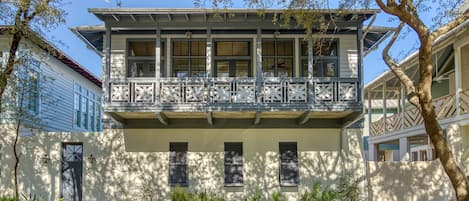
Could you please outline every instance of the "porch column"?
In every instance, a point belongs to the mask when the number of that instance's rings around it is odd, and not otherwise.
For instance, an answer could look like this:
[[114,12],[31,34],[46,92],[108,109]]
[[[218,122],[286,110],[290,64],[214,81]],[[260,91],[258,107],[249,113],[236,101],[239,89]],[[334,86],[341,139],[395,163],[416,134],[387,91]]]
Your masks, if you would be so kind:
[[409,153],[409,145],[408,138],[406,137],[401,137],[403,138],[399,138],[399,151],[400,161],[406,161],[410,160]]
[[[357,27],[357,49],[358,53],[357,74],[358,78],[360,81],[358,86],[356,86],[360,89],[364,87],[363,84],[364,86],[363,68],[363,25],[364,24],[360,23],[359,24]],[[361,103],[363,103],[364,95],[363,93],[362,95],[362,90],[358,90],[357,95],[357,100]],[[340,71],[340,69],[337,70]]]
[[368,150],[369,148],[368,159],[370,161],[377,161],[377,158],[378,144],[374,143],[369,143]]
[[161,71],[161,30],[159,26],[157,26],[156,29],[156,35],[155,54],[155,104],[159,104],[160,102],[160,77],[162,76]]
[[368,109],[367,107],[368,111],[367,111],[368,113],[368,135],[371,136],[372,128],[372,103],[371,90],[367,92],[368,100]]
[[212,77],[212,44],[211,29],[209,26],[207,29],[206,36],[207,40],[206,38],[206,77],[208,78]]
[[399,98],[401,98],[400,102],[401,108],[401,129],[402,131],[405,127],[405,112],[406,112],[405,108],[406,98],[404,85],[401,82],[401,86],[400,93],[401,97]]
[[387,133],[387,110],[386,93],[386,81],[384,81],[382,87],[382,95],[383,111],[383,132],[384,134]]
[[313,87],[313,81],[312,79],[314,75],[313,74],[313,40],[311,36],[308,39],[308,45],[307,43],[308,51],[308,75],[307,75],[309,83],[309,91],[308,89],[309,96],[309,100],[307,101],[314,102],[315,102],[315,99]]
[[257,97],[257,102],[261,102],[261,98],[262,88],[263,79],[262,66],[262,32],[261,28],[257,28],[256,48],[256,79],[258,91],[259,93]]
[[299,38],[297,37],[295,37],[294,42],[294,59],[295,73],[295,77],[301,77],[301,63],[300,58],[301,54],[300,49],[300,45]]
[[461,72],[461,48],[459,47],[455,47],[453,43],[453,48],[455,52],[455,57],[454,55],[455,63],[455,98],[456,112],[456,116],[459,116],[461,112],[460,111],[460,94],[462,90],[461,89],[461,76],[460,78]]
[[105,27],[106,31],[105,36],[105,42],[104,40],[105,46],[105,65],[103,71],[104,78],[103,79],[104,83],[103,90],[104,97],[101,97],[104,99],[103,102],[110,102],[111,91],[110,84],[109,79],[110,81],[111,63],[111,26],[107,23],[105,23]]

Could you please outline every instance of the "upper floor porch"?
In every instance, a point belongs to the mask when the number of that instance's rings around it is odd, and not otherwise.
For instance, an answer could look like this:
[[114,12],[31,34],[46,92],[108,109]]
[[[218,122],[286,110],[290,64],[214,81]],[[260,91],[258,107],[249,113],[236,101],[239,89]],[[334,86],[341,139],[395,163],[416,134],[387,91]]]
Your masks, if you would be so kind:
[[110,11],[96,9],[91,11],[105,22],[105,26],[74,28],[75,33],[104,56],[104,111],[117,113],[150,112],[243,112],[251,113],[268,112],[293,112],[297,118],[307,112],[325,112],[337,118],[345,118],[351,113],[360,113],[362,109],[362,57],[389,33],[389,29],[363,27],[362,22],[373,15],[378,11],[356,12],[341,16],[331,11],[337,23],[324,33],[317,30],[310,37],[306,37],[304,28],[300,28],[294,24],[286,26],[273,22],[274,16],[284,14],[279,10],[268,11],[261,15],[254,10],[230,10],[218,11],[196,10],[114,10]]

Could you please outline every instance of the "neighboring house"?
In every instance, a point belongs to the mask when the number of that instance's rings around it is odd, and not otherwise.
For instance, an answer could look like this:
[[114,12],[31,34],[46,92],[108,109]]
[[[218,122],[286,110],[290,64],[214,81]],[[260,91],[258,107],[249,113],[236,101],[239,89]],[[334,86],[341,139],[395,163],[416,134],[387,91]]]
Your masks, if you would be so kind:
[[[27,114],[34,117],[34,120],[28,119],[24,121],[22,133],[26,134],[32,131],[25,128],[39,129],[46,131],[82,132],[91,131],[102,131],[101,81],[91,73],[49,42],[37,34],[33,33],[29,39],[22,39],[18,52],[19,58],[24,58],[25,63],[23,61],[20,68],[19,77],[13,79],[20,79],[28,76],[30,84],[23,106],[28,113]],[[0,60],[3,68],[6,63],[11,42],[12,36],[9,32],[10,26],[0,26]],[[12,116],[8,116],[10,111],[2,111],[1,123],[6,124],[14,123]],[[3,101],[5,105],[11,101],[18,106],[18,95],[12,101],[7,92]],[[15,87],[8,92],[18,93]]]
[[[367,140],[369,153],[368,157],[370,161],[424,161],[435,160],[436,156],[423,125],[423,119],[418,110],[406,100],[404,89],[392,72],[388,71],[371,82],[365,87],[364,95],[367,100],[368,114],[369,136]],[[445,136],[449,143],[456,158],[468,174],[469,162],[469,79],[465,76],[469,76],[469,21],[466,21],[456,28],[436,39],[433,45],[434,54],[432,58],[434,66],[432,89],[433,101],[438,119],[440,124],[445,131]],[[418,51],[406,58],[399,64],[416,83],[419,79],[418,66]],[[392,151],[381,147],[393,147]]]

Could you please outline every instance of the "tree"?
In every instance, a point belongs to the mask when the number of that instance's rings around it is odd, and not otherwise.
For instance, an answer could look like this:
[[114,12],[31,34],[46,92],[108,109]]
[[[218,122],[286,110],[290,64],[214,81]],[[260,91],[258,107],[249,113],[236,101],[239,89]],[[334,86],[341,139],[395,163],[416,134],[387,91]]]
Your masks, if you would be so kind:
[[[13,25],[8,30],[12,36],[7,61],[4,67],[0,69],[0,107],[2,104],[2,98],[9,80],[17,65],[18,61],[17,55],[18,49],[23,38],[27,38],[30,39],[30,36],[34,34],[33,30],[40,33],[44,30],[48,30],[56,26],[65,22],[64,16],[65,18],[66,12],[61,7],[61,0],[0,0],[0,22],[7,25]],[[1,107],[0,112],[2,112]]]
[[[453,186],[458,201],[469,201],[469,181],[455,159],[444,134],[443,130],[439,124],[437,118],[432,100],[431,90],[433,66],[432,59],[433,51],[432,49],[433,41],[469,19],[469,10],[463,11],[457,9],[463,4],[463,0],[445,1],[415,0],[387,0],[385,4],[382,0],[342,0],[335,6],[345,13],[349,8],[368,8],[376,6],[396,20],[400,22],[396,29],[392,38],[384,49],[382,53],[384,61],[397,78],[401,81],[405,88],[408,101],[419,109],[424,120],[425,129],[431,141],[435,148],[436,154],[440,161]],[[311,27],[315,22],[318,27],[329,27],[330,21],[325,21],[319,16],[315,16],[315,10],[324,9],[328,10],[331,6],[329,0],[247,0],[248,6],[262,9],[273,5],[287,8],[287,15],[283,18],[287,24],[292,17],[297,23],[305,28],[307,35],[311,34]],[[407,27],[418,36],[419,44],[418,64],[420,79],[415,83],[388,53],[401,33],[401,29]],[[426,24],[422,21],[422,14],[431,10],[435,10],[431,26]],[[230,0],[214,0],[212,3],[214,7],[228,7],[234,3]],[[204,0],[195,0],[195,6],[206,6]],[[432,30],[435,26],[440,28]]]

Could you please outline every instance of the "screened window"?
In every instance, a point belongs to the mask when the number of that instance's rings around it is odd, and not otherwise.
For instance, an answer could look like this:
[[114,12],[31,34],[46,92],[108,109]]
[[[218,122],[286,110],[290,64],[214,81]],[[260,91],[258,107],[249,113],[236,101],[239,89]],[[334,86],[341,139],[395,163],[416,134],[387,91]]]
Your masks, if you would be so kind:
[[216,42],[216,56],[248,56],[250,55],[249,46],[250,46],[248,41],[220,41]]
[[299,172],[298,164],[297,143],[295,142],[280,142],[279,145],[280,165],[280,169],[279,171],[280,175],[279,177],[280,181],[280,185],[285,186],[297,186],[299,183],[299,175],[298,170]]
[[169,168],[169,181],[171,186],[188,186],[188,168],[187,157],[188,143],[184,142],[171,142],[170,145]]
[[39,73],[35,71],[30,71],[29,74],[29,78],[28,82],[29,87],[28,90],[27,103],[27,107],[29,111],[35,114],[38,114],[39,110],[39,101],[40,95],[39,90]]
[[224,178],[226,187],[227,186],[242,186],[243,184],[243,150],[242,143],[240,142],[226,142],[224,145],[224,167],[225,176]]
[[189,40],[179,40],[173,41],[172,56],[173,65],[172,74],[173,77],[183,78],[188,77],[205,77],[206,73],[206,41],[197,39],[191,39]]
[[[128,41],[127,58],[127,77],[155,77],[155,58],[156,44],[155,39],[143,39],[141,40],[135,39]],[[160,70],[160,76],[164,76],[165,53],[164,42],[161,42],[160,55],[161,55]]]
[[93,131],[101,131],[101,100],[98,95],[93,93],[77,83],[74,83],[74,115],[73,126],[78,127]]
[[214,72],[216,77],[252,77],[251,61],[250,42],[248,41],[215,41],[215,55],[214,59],[215,67]]
[[[313,43],[313,77],[338,77],[338,39],[316,39]],[[307,42],[303,42],[301,46],[301,50],[302,54],[301,57],[302,65],[301,63],[302,71],[302,76],[307,77],[308,75],[308,51]]]
[[293,77],[293,49],[294,45],[293,40],[277,40],[267,39],[262,41],[262,66],[264,77]]

